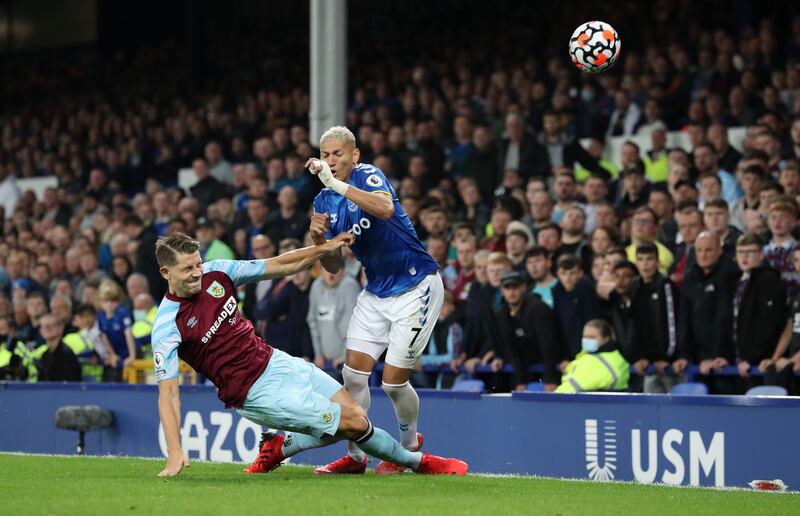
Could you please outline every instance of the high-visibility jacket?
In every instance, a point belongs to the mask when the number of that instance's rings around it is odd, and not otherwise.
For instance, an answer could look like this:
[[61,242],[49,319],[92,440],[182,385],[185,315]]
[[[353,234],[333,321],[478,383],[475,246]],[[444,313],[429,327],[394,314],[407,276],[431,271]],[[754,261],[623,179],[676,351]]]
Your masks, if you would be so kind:
[[144,320],[135,321],[131,330],[134,338],[136,349],[141,351],[145,355],[149,353],[151,346],[151,335],[157,311],[157,307],[153,306],[147,313]]
[[648,155],[644,156],[645,173],[646,177],[653,183],[660,183],[666,181],[668,178],[668,158],[666,153],[661,155],[661,156],[654,160]]
[[86,358],[90,358],[94,353],[94,348],[90,340],[86,336],[86,331],[80,331],[78,332],[73,332],[65,335],[62,340],[73,352],[77,358],[81,361]]
[[15,356],[19,358],[22,368],[27,372],[25,380],[30,383],[35,383],[38,379],[38,370],[32,355],[23,342],[18,340],[15,342],[10,340],[0,343],[0,370],[10,366],[12,360]]
[[581,352],[568,365],[562,377],[562,382],[555,392],[560,393],[571,393],[604,390],[622,390],[627,389],[630,375],[628,363],[618,350],[594,353]]
[[[602,168],[608,171],[612,179],[617,177],[619,172],[617,166],[613,163],[603,159],[598,160],[598,165]],[[590,176],[592,172],[582,166],[578,165],[575,170],[575,177],[576,181],[583,182],[587,180]]]

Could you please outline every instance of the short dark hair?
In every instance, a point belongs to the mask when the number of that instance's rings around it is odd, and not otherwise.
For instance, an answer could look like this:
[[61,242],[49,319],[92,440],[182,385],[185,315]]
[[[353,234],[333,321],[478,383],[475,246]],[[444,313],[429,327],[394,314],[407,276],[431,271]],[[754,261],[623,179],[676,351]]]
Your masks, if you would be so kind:
[[537,235],[543,231],[553,229],[551,230],[555,230],[558,234],[560,238],[561,234],[561,228],[553,223],[549,222],[542,225],[538,228]]
[[705,179],[712,179],[718,183],[721,187],[723,185],[722,184],[721,180],[717,174],[712,172],[708,172],[701,174],[699,178],[699,182]]
[[90,314],[96,315],[97,311],[93,305],[86,303],[84,303],[77,307],[76,315],[82,316]]
[[572,254],[564,254],[558,258],[557,263],[557,269],[562,270],[572,270],[576,268],[582,269],[582,265],[580,259],[576,255]]
[[766,173],[762,166],[756,165],[747,165],[742,172],[743,175],[756,175],[759,179],[764,180],[766,176]]
[[195,239],[181,232],[176,232],[166,237],[162,237],[157,240],[156,245],[155,252],[158,264],[162,267],[169,267],[176,264],[178,254],[192,254],[196,252],[200,249],[200,243]]
[[639,244],[636,248],[635,253],[637,256],[641,254],[642,255],[654,255],[658,258],[658,249],[656,245],[650,242],[644,242],[646,243]]
[[711,199],[706,202],[704,208],[710,208],[708,207],[724,209],[725,211],[729,211],[729,205],[724,199],[720,198],[714,198],[716,199]]
[[543,256],[546,258],[550,258],[549,252],[543,246],[534,245],[526,252],[525,257],[526,261],[529,258]]
[[764,244],[762,239],[756,234],[751,232],[747,232],[739,236],[736,241],[736,247],[742,246],[755,245],[762,249]]
[[613,270],[615,272],[623,269],[627,269],[634,273],[634,275],[639,275],[638,268],[633,263],[628,260],[621,260],[614,265]]
[[758,160],[766,162],[769,162],[769,157],[767,153],[759,149],[752,149],[746,153],[741,159],[746,161],[753,160]]
[[124,218],[123,223],[125,227],[134,225],[137,226],[142,226],[143,222],[140,217],[134,214],[129,214]]

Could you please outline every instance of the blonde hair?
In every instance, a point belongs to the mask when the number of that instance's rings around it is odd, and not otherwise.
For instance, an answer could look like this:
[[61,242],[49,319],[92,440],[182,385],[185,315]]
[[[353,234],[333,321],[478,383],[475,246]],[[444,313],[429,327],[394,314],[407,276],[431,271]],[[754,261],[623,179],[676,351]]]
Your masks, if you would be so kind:
[[323,133],[320,138],[320,147],[325,141],[329,140],[342,141],[355,147],[356,141],[354,134],[346,126],[333,126]]
[[121,287],[113,280],[103,280],[98,288],[97,297],[100,302],[109,301],[121,302],[125,299],[125,295]]

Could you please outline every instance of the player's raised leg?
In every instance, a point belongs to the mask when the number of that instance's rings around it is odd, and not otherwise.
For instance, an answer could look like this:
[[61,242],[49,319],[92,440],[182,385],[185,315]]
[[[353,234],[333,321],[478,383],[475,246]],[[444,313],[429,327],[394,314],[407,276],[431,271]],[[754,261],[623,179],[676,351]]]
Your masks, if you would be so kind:
[[[409,382],[416,362],[426,346],[434,327],[443,302],[444,289],[441,277],[437,274],[431,274],[413,289],[397,298],[391,308],[390,317],[394,318],[389,337],[389,343],[383,375],[383,389],[392,402],[397,417],[401,443],[407,450],[418,451],[423,443],[423,437],[417,430],[419,411],[419,397]],[[376,467],[375,474],[392,474],[401,473],[406,469],[393,463],[384,461]]]

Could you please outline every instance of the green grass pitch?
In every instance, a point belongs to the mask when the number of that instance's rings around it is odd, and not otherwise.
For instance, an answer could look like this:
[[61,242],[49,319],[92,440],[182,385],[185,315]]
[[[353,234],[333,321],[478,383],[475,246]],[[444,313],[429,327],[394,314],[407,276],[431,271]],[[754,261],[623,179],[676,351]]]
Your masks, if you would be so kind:
[[498,476],[432,477],[410,474],[388,477],[365,476],[316,477],[308,467],[284,466],[267,475],[242,475],[240,464],[195,463],[176,478],[164,479],[156,477],[164,463],[160,460],[105,457],[71,457],[0,454],[0,471],[4,472],[0,490],[0,514],[76,514],[178,514],[201,515],[285,514],[289,515],[420,514],[551,514],[555,515],[648,514],[796,514],[800,506],[800,495],[792,493],[764,493],[733,490],[678,488],[629,484]]

